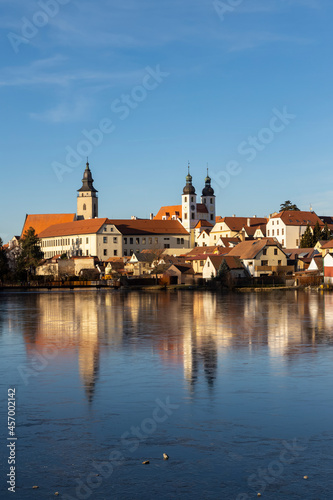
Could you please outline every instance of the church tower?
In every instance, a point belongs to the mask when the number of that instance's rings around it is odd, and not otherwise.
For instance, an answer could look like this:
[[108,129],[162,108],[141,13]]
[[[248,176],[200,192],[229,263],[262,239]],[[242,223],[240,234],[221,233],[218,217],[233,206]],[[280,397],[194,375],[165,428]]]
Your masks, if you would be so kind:
[[83,176],[82,183],[82,187],[78,190],[77,203],[77,220],[90,219],[98,217],[98,202],[97,193],[98,191],[94,188],[93,183],[94,181],[89,167],[88,158]]
[[183,189],[182,202],[182,223],[185,229],[189,232],[194,228],[197,221],[197,211],[196,196],[195,189],[192,184],[192,176],[190,175],[189,166],[188,167],[188,174],[186,177],[186,184]]
[[201,203],[203,203],[206,207],[208,211],[208,219],[214,226],[215,222],[215,197],[213,188],[211,186],[211,179],[208,174],[208,167],[207,170],[207,175],[205,179],[205,186],[203,190],[202,189]]

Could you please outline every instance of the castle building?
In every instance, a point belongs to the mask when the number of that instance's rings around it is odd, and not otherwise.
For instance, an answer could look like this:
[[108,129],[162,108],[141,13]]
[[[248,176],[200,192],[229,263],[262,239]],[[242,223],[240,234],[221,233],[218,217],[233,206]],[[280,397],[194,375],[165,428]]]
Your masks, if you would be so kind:
[[93,183],[94,182],[89,166],[88,160],[87,159],[86,167],[83,176],[82,183],[82,187],[78,189],[77,204],[77,220],[97,218],[98,216],[98,200],[97,193],[98,191],[94,188]]

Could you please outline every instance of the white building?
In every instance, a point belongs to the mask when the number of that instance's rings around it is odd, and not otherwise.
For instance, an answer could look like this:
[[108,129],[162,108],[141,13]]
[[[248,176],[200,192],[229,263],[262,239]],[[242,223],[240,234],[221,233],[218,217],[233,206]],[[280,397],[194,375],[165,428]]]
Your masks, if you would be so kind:
[[324,227],[324,223],[320,219],[314,212],[298,211],[283,211],[271,217],[267,223],[266,230],[266,236],[276,238],[283,248],[299,248],[301,239],[308,225],[313,229],[317,222],[318,222],[321,228]]
[[58,255],[66,254],[68,256],[95,256],[104,261],[111,257],[128,256],[146,249],[153,251],[158,249],[177,248],[190,248],[190,235],[180,223],[174,220],[164,221],[159,221],[143,219],[127,220],[115,220],[98,218],[70,222],[51,226],[40,233],[41,249],[44,253],[44,258],[49,258]]

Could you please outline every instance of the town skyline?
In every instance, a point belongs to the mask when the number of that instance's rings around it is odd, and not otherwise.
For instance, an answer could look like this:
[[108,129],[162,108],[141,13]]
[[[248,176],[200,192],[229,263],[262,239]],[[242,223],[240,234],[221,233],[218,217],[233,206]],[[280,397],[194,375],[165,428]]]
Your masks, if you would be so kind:
[[328,64],[332,39],[330,21],[333,7],[328,1],[247,1],[234,7],[227,0],[225,12],[221,12],[221,2],[162,2],[157,6],[149,0],[143,5],[100,2],[98,10],[85,1],[79,3],[55,0],[53,13],[41,2],[37,5],[2,2],[4,15],[1,24],[3,39],[2,75],[0,82],[3,106],[2,161],[2,212],[7,214],[0,227],[0,235],[5,242],[22,229],[25,214],[75,212],[74,190],[78,189],[80,176],[88,154],[100,200],[99,213],[111,218],[147,217],[167,203],[177,203],[183,187],[189,160],[195,188],[201,191],[207,164],[216,192],[216,215],[267,216],[289,198],[303,210],[309,210],[310,203],[318,215],[331,215],[332,155],[330,146],[331,84],[332,69]]

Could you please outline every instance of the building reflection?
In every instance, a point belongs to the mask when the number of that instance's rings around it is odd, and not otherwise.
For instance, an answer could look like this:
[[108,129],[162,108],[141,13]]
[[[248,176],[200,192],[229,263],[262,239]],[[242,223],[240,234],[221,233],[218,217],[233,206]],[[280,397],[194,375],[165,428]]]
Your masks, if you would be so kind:
[[300,356],[317,354],[321,343],[332,343],[333,321],[333,295],[292,291],[278,293],[216,294],[208,292],[173,292],[151,293],[137,292],[83,291],[81,292],[27,294],[23,297],[18,295],[11,302],[11,311],[0,315],[1,320],[11,332],[21,328],[28,358],[33,357],[36,351],[43,353],[43,349],[52,348],[59,354],[50,360],[50,364],[57,364],[57,357],[67,358],[71,364],[76,365],[87,400],[91,403],[98,385],[101,359],[108,359],[107,355],[118,350],[134,353],[147,352],[169,370],[180,369],[189,392],[193,394],[197,385],[203,382],[209,391],[213,392],[218,370],[234,351],[239,358],[246,352],[253,356],[264,351],[268,352],[272,367],[287,366]]

